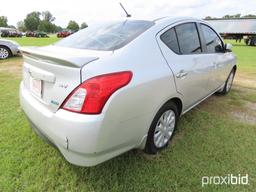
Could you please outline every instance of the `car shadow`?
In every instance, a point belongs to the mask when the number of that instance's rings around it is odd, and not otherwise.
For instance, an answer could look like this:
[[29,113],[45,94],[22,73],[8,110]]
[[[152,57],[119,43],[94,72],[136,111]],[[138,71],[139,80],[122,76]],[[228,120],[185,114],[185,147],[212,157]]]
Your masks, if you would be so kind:
[[130,191],[129,187],[137,185],[139,180],[141,180],[141,177],[146,177],[152,175],[152,169],[155,169],[155,164],[158,158],[156,155],[145,155],[142,151],[138,150],[131,150],[119,156],[93,167],[81,167],[69,164],[71,171],[75,174],[79,181],[84,182],[94,190],[101,190],[108,191],[118,186],[119,189],[123,187],[125,191],[126,190]]

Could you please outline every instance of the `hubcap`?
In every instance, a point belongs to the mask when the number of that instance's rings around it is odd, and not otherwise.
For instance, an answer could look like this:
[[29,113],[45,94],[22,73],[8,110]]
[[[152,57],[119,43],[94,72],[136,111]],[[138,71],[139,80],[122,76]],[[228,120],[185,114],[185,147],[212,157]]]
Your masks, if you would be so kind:
[[8,58],[9,54],[7,50],[4,48],[0,48],[0,59],[4,59]]
[[231,88],[233,80],[234,74],[233,72],[232,72],[229,77],[227,82],[226,91],[228,92]]
[[159,119],[156,125],[155,131],[154,134],[154,143],[156,147],[160,148],[166,145],[173,133],[175,126],[175,114],[173,110],[169,110],[165,112],[164,112]]

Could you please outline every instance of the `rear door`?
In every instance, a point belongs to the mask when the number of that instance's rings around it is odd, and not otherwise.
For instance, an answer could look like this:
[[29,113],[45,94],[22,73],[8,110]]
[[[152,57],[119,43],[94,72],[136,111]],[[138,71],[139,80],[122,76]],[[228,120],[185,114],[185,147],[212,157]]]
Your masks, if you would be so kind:
[[185,110],[209,94],[207,90],[207,87],[212,68],[212,64],[208,62],[206,57],[202,54],[203,50],[201,45],[201,41],[198,32],[197,25],[193,22],[179,24],[171,27],[159,33],[157,38],[161,49],[164,56],[174,75],[176,83],[177,91],[183,95],[184,105]]

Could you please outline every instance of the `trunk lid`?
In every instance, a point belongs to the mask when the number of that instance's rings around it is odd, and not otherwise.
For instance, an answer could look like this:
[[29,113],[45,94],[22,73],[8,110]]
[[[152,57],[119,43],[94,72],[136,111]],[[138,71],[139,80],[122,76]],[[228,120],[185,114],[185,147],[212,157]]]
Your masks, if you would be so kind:
[[60,47],[56,46],[48,46],[39,48],[31,47],[21,47],[20,50],[22,51],[24,60],[23,71],[23,79],[24,87],[38,100],[52,112],[56,112],[67,97],[81,82],[81,70],[83,66],[93,61],[97,60],[101,57],[109,53],[110,52],[94,51],[77,49]]

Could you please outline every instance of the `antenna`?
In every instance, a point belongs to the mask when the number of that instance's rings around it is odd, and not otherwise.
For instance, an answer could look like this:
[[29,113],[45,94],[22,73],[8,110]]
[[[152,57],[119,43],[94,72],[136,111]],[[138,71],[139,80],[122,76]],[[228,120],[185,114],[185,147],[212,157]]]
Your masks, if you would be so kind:
[[119,3],[121,7],[124,11],[126,13],[126,17],[128,17],[128,18],[132,16],[126,11],[126,10],[122,4],[123,3]]

